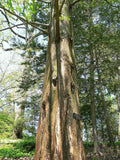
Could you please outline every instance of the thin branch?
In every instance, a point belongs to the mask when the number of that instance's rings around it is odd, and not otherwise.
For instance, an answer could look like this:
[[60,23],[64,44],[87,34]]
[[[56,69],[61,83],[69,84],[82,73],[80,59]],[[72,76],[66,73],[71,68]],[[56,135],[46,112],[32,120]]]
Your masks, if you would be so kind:
[[7,70],[10,65],[10,64],[12,61],[14,54],[12,56],[12,60],[11,58],[5,69],[2,75],[0,76],[2,76],[0,80],[0,83],[3,81],[6,74]]
[[103,0],[111,6],[116,8],[120,8],[120,6],[115,6],[111,4],[108,0]]
[[8,18],[7,15],[0,10],[1,13],[3,14],[7,21],[9,27],[12,32],[19,37],[23,39],[24,39],[26,38],[22,36],[17,33],[10,27],[10,23]]
[[[3,93],[4,92],[9,90],[14,89],[16,88],[17,90],[17,86],[16,85],[14,86],[8,86],[2,90],[0,90],[0,94],[2,95]],[[4,96],[1,96],[0,98],[3,98]],[[12,83],[15,84],[15,82]]]
[[63,0],[63,1],[60,8],[59,14],[61,14],[63,6],[65,2],[65,0]]
[[49,27],[49,24],[38,23],[34,22],[30,22],[31,24],[36,25],[40,25],[44,27]]
[[[25,29],[25,26],[23,27],[16,26],[16,27],[21,29]],[[9,23],[14,26],[15,24],[11,22]],[[24,23],[23,22],[23,24],[24,24]]]
[[38,0],[36,1],[40,2],[48,4],[51,4],[51,2],[42,0]]
[[29,43],[33,40],[40,35],[42,35],[42,33],[40,32],[35,35],[29,38],[31,39],[28,40],[28,44]]
[[2,50],[6,51],[10,51],[14,49],[12,48],[9,48],[5,49]]
[[13,25],[15,26],[5,28],[0,30],[0,31],[4,31],[10,29],[11,29],[18,26],[24,25],[22,22],[21,24]]
[[39,30],[48,35],[48,32],[45,30],[34,25],[29,22],[28,23],[28,24]]
[[[11,99],[11,101],[6,103],[6,104],[1,105],[0,108],[3,108],[5,106],[9,105],[9,107],[11,103],[14,102],[18,101],[19,100],[24,96],[22,95],[14,99]],[[27,98],[29,96],[33,96],[31,95],[37,92],[35,91],[34,91],[29,94],[27,94]]]
[[1,8],[5,11],[15,16],[19,19],[25,23],[30,25],[39,30],[46,34],[47,34],[49,33],[45,30],[41,28],[39,28],[31,23],[32,22],[29,22],[15,13],[10,11],[4,7],[0,4],[0,8]]
[[77,0],[71,4],[71,8],[73,6],[80,1],[82,0]]

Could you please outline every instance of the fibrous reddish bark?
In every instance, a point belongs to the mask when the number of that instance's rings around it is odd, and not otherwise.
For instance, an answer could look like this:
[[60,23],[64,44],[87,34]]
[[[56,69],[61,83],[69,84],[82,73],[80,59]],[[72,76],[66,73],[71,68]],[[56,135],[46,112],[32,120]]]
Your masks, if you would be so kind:
[[[47,57],[46,68],[44,82],[43,92],[41,105],[40,112],[40,117],[39,121],[38,128],[36,143],[35,155],[34,159],[37,160],[79,160],[85,160],[84,150],[82,142],[81,133],[81,125],[80,121],[74,120],[73,113],[79,114],[79,103],[77,86],[76,69],[75,58],[73,46],[73,38],[71,18],[71,14],[70,1],[66,0],[61,11],[61,18],[56,20],[57,16],[56,17],[57,10],[55,1],[53,0],[51,3],[51,13],[50,22],[49,37]],[[59,0],[58,6],[62,5],[62,0]]]

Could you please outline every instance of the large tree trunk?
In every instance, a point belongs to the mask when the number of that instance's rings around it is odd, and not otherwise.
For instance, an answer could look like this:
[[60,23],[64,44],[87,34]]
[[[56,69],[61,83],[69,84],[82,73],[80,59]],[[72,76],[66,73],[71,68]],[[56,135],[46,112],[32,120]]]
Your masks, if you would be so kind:
[[[81,134],[82,130],[81,129],[81,125],[80,121],[75,120],[73,116],[73,112],[79,114],[79,104],[77,84],[76,73],[76,67],[74,51],[73,46],[73,39],[71,19],[71,14],[70,1],[66,0],[63,6],[61,15],[65,16],[58,20],[59,16],[57,8],[57,3],[53,0],[51,3],[51,11],[49,35],[48,49],[46,67],[44,82],[42,100],[37,135],[36,139],[35,160],[77,160],[85,160],[84,150],[82,142]],[[61,0],[59,6],[60,7],[63,1]]]

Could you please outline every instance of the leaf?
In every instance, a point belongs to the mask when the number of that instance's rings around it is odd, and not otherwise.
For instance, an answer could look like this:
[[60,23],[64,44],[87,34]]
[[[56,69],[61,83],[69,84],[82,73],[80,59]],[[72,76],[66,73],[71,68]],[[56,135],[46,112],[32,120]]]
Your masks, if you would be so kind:
[[60,20],[65,20],[66,19],[70,21],[71,20],[70,17],[64,16],[59,17]]
[[22,11],[21,7],[17,6],[16,9],[17,11],[22,12]]

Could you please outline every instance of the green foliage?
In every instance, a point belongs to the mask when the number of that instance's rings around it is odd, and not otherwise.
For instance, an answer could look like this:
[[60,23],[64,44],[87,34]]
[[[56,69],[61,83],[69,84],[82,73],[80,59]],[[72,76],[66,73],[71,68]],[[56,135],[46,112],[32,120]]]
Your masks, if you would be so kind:
[[20,148],[22,151],[27,152],[33,151],[35,147],[35,137],[30,137],[26,139],[25,138],[23,142],[22,140],[19,144],[18,142],[15,148]]
[[4,113],[0,112],[0,137],[3,138],[11,137],[12,135],[14,121],[13,118],[12,118],[7,114],[9,113]]
[[90,147],[93,147],[94,143],[92,142],[85,142],[83,143],[85,148],[86,149]]
[[59,17],[60,20],[65,20],[65,19],[70,21],[71,20],[70,17],[64,16]]
[[120,142],[115,142],[115,144],[116,146],[120,146]]
[[21,130],[22,127],[23,129],[24,121],[26,121],[22,118],[18,118],[15,123],[15,127],[14,125],[15,129],[20,130]]
[[25,158],[25,156],[28,157],[32,157],[34,154],[35,143],[35,139],[34,137],[30,137],[30,138],[24,140],[19,142],[20,143],[15,144],[15,143],[9,145],[5,145],[5,146],[0,148],[0,158],[5,158],[3,157],[12,158],[19,158],[24,156]]
[[19,158],[24,156],[29,157],[29,156],[33,156],[34,153],[33,152],[25,153],[21,150],[19,149],[13,149],[12,147],[10,148],[11,147],[8,148],[4,147],[6,148],[1,148],[0,151],[0,157],[5,158],[3,157],[14,158]]
[[[90,71],[91,67],[95,67],[93,72],[94,74],[94,100],[96,116],[96,123],[98,134],[99,139],[103,142],[104,141],[108,142],[109,133],[107,133],[107,127],[105,117],[105,113],[103,109],[103,97],[101,97],[101,93],[100,89],[102,88],[105,101],[105,105],[107,112],[111,129],[113,134],[114,139],[118,135],[117,131],[118,125],[118,114],[117,105],[113,98],[112,100],[113,94],[116,100],[116,93],[115,86],[119,86],[120,82],[118,79],[118,66],[120,60],[119,47],[119,42],[118,37],[120,36],[119,27],[120,23],[119,18],[119,12],[117,8],[111,7],[107,2],[99,1],[85,1],[87,2],[82,1],[78,4],[76,6],[74,10],[73,25],[74,23],[75,46],[75,50],[77,57],[77,63],[78,79],[79,89],[80,107],[80,111],[82,119],[85,139],[89,141],[92,141],[91,135],[93,134],[92,130],[91,115],[91,108],[90,101],[91,103],[90,92],[90,84],[91,86]],[[93,65],[91,62],[90,55],[92,54],[94,58]],[[97,74],[99,69],[100,76]],[[110,103],[109,96],[112,102]],[[100,85],[100,80],[101,82],[101,88]],[[110,3],[115,5],[114,3]],[[98,60],[98,65],[97,63]]]

